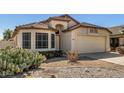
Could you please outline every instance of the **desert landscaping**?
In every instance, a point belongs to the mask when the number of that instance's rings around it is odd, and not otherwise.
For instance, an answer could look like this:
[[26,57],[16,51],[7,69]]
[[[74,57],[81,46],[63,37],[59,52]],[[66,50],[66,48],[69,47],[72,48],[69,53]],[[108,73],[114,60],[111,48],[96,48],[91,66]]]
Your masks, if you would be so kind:
[[[96,60],[89,58],[85,57],[83,58],[77,62],[76,63],[70,62],[67,61],[69,60],[62,58],[64,59],[60,58],[57,58],[49,60],[44,63],[41,64],[38,70],[34,70],[27,72],[30,73],[30,76],[27,77],[42,78],[123,78],[124,76],[124,66],[116,64],[106,62],[98,60]],[[61,59],[63,60],[60,60]]]

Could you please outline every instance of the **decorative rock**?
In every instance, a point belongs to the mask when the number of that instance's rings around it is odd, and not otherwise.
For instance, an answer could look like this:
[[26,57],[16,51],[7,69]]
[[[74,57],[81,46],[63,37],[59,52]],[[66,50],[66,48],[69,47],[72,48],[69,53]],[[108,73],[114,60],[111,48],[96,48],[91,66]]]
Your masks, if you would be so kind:
[[[41,71],[43,70],[36,71],[33,73],[31,73],[32,78],[33,77],[40,78],[38,77],[49,78],[121,78],[123,77],[124,79],[124,72],[119,71],[114,69],[109,68],[105,68],[101,67],[103,68],[97,67],[46,67],[45,70],[47,71]],[[27,76],[28,74],[26,73],[23,75]]]

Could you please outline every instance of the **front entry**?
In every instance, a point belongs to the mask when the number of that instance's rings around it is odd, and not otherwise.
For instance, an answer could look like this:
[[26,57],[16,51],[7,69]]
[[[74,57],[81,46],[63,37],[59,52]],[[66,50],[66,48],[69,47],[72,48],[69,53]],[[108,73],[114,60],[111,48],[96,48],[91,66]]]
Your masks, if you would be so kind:
[[115,47],[115,48],[119,46],[119,38],[111,38],[111,47]]
[[56,35],[56,49],[59,50],[60,50],[60,35]]
[[119,38],[111,38],[110,41],[111,39],[110,43],[111,47],[111,51],[115,51],[118,46],[119,48]]

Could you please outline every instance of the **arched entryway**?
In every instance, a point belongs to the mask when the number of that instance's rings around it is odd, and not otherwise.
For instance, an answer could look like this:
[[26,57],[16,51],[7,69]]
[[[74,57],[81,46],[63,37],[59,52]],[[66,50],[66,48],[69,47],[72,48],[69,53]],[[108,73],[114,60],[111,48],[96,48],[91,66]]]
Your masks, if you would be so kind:
[[64,26],[60,24],[58,24],[55,26],[58,31],[56,33],[56,48],[57,50],[61,50],[61,35],[62,31],[64,28]]

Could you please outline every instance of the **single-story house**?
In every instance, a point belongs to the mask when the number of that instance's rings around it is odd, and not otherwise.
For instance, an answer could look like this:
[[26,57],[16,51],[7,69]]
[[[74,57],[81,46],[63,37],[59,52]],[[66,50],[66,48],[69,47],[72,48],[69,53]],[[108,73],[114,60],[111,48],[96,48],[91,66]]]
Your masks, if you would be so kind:
[[111,47],[115,47],[114,48],[121,46],[124,46],[124,25],[122,25],[118,26],[110,27],[109,29],[112,33],[110,36],[110,41]]
[[17,26],[15,30],[13,35],[13,39],[15,42],[17,47],[35,50],[40,51],[52,51],[57,50],[72,51],[76,51],[79,53],[88,53],[99,52],[103,52],[110,51],[110,37],[109,37],[111,33],[110,30],[104,27],[98,26],[93,24],[85,23],[86,22],[82,23],[78,22],[77,20],[73,18],[69,15],[60,15],[62,16],[51,17],[46,20],[38,22],[28,24]]

